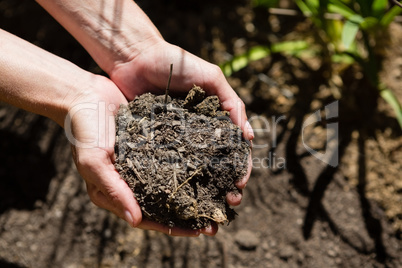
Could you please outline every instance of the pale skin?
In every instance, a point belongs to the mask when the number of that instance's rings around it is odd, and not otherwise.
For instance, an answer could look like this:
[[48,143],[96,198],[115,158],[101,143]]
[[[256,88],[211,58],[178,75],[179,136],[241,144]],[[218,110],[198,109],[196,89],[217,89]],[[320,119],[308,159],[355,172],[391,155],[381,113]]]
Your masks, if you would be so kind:
[[[101,132],[101,128],[114,129],[113,120],[109,120],[105,125],[98,125],[98,112],[87,109],[74,113],[70,121],[66,121],[74,107],[87,103],[97,104],[101,103],[105,105],[105,118],[112,118],[120,104],[125,104],[136,96],[146,92],[163,93],[169,74],[169,64],[174,63],[174,78],[171,83],[171,91],[186,92],[195,84],[204,88],[208,94],[216,94],[220,98],[223,109],[231,112],[231,120],[242,128],[246,139],[252,140],[254,135],[247,121],[244,105],[227,82],[219,68],[163,40],[159,32],[142,10],[132,0],[86,0],[36,0],[78,40],[110,78],[92,74],[7,32],[0,30],[0,100],[32,112],[46,116],[72,132],[76,140],[96,145],[89,148],[72,145],[73,158],[80,174],[86,182],[88,194],[93,203],[112,212],[129,223],[133,227],[158,231],[172,235],[183,236],[214,235],[218,229],[216,224],[200,230],[184,230],[176,227],[172,228],[144,219],[139,206],[127,184],[122,180],[113,165],[114,157],[114,136],[106,130]],[[226,199],[230,205],[239,205],[243,196],[229,194]],[[245,187],[251,171],[249,160],[248,174],[235,185],[241,190]]]

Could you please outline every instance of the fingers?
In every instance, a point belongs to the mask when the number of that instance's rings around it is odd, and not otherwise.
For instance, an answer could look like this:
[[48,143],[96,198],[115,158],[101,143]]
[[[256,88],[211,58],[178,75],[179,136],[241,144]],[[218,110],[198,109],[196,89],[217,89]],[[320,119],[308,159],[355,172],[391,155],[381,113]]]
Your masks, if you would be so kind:
[[[174,236],[182,236],[195,237],[200,235],[201,233],[210,236],[215,235],[218,229],[217,225],[215,224],[200,230],[196,230],[184,229],[176,227],[169,228],[168,226],[147,220],[142,218],[142,213],[140,207],[133,194],[131,189],[127,185],[119,176],[113,165],[108,160],[92,157],[88,164],[81,156],[81,161],[77,161],[79,169],[86,180],[87,190],[92,202],[96,205],[112,212],[129,223],[133,227],[137,227],[148,230],[153,230]],[[98,155],[107,155],[98,152]]]
[[136,94],[144,93],[149,91],[162,93],[168,79],[169,71],[169,64],[174,63],[173,77],[170,90],[183,93],[187,92],[194,84],[200,86],[210,95],[218,95],[223,109],[230,112],[230,116],[233,122],[239,126],[243,131],[244,138],[251,141],[254,137],[253,131],[247,120],[245,105],[228,83],[223,73],[219,67],[204,60],[176,46],[163,42],[159,42],[157,48],[153,47],[151,51],[147,51],[144,53],[133,62],[120,66],[112,77],[112,79],[126,95],[131,100]]
[[[244,138],[250,141],[254,138],[254,133],[252,128],[247,118],[244,102],[236,95],[237,96],[229,99],[228,99],[220,97],[222,109],[230,112],[230,117],[233,123],[237,125],[242,129]],[[230,90],[234,91],[230,88]]]
[[237,125],[242,129],[244,138],[251,141],[254,137],[254,133],[252,128],[250,124],[247,120],[246,110],[244,102],[240,99],[236,93],[231,87],[227,81],[219,67],[211,64],[209,64],[209,69],[205,75],[209,79],[204,82],[204,88],[209,94],[213,94],[218,96],[221,102],[221,106],[223,110],[230,112],[230,117],[233,123]]
[[229,205],[236,206],[240,205],[242,198],[242,189],[244,189],[245,188],[250,176],[252,168],[252,162],[251,149],[248,158],[247,172],[245,176],[241,179],[235,183],[236,187],[239,189],[240,193],[237,194],[233,193],[228,193],[226,197],[226,201]]
[[[121,218],[125,220],[133,227],[137,227],[146,230],[152,230],[164,233],[171,236],[192,237],[196,237],[202,234],[209,236],[213,236],[218,232],[218,227],[216,223],[211,224],[211,226],[206,227],[202,229],[198,230],[185,229],[177,227],[171,227],[145,219],[138,219],[134,220],[131,213],[127,210],[123,211],[119,209],[120,205],[116,205],[116,201],[106,195],[95,186],[92,184],[87,185],[89,194],[94,204],[100,207],[108,210],[112,212]],[[141,211],[139,211],[139,215],[141,215]],[[134,214],[138,216],[138,212]]]
[[239,193],[236,193],[232,192],[228,193],[226,197],[226,201],[229,205],[233,206],[237,206],[240,205],[242,198],[242,190],[239,190]]
[[108,153],[101,149],[91,149],[83,153],[76,153],[76,164],[79,171],[86,181],[88,194],[94,204],[102,208],[107,209],[126,221],[133,227],[138,226],[142,220],[142,213],[138,203],[134,197],[132,190],[127,185],[120,177],[117,171],[116,171]]
[[246,175],[240,180],[235,183],[236,187],[240,188],[238,189],[243,189],[245,188],[248,181],[250,177],[252,169],[252,156],[251,149],[248,156],[248,163]]
[[214,223],[210,223],[212,224],[208,226],[203,228],[202,230],[201,228],[201,233],[208,236],[214,236],[217,232],[219,228],[217,224],[218,223],[212,222]]
[[132,227],[136,227],[141,223],[142,219],[142,213],[138,203],[134,197],[132,192],[128,187],[128,193],[123,189],[119,189],[119,186],[111,188],[108,186],[101,186],[102,190],[99,189],[99,187],[92,184],[87,183],[87,190],[89,195],[92,202],[99,207],[103,208],[110,211],[121,218],[129,223]]

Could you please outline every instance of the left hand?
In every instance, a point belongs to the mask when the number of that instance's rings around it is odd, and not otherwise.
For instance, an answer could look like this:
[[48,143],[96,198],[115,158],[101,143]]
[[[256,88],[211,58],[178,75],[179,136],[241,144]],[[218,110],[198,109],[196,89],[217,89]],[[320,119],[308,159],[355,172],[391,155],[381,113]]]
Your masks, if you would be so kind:
[[72,148],[74,161],[80,174],[85,180],[89,197],[94,204],[102,208],[107,209],[128,222],[131,226],[151,230],[159,231],[170,235],[181,236],[197,236],[201,233],[208,235],[214,235],[217,230],[216,225],[200,230],[188,230],[175,227],[173,228],[151,221],[142,218],[142,213],[139,205],[134,196],[132,191],[120,176],[114,166],[115,123],[114,116],[118,109],[120,104],[127,104],[127,100],[113,82],[106,78],[101,76],[94,76],[89,89],[82,90],[78,96],[74,96],[68,106],[69,110],[64,126],[67,136],[72,144]]

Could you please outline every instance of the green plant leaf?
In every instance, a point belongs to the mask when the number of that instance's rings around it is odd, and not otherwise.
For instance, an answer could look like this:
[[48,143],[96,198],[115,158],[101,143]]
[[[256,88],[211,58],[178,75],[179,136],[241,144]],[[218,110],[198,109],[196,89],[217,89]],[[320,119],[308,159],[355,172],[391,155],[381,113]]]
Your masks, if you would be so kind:
[[329,3],[328,7],[328,11],[333,13],[337,13],[343,16],[348,19],[353,16],[356,15],[357,15],[357,13],[342,2],[338,0],[330,0]]
[[384,85],[384,87],[380,92],[381,97],[391,106],[396,114],[396,118],[398,121],[401,128],[402,128],[402,109],[401,105],[396,97],[391,90],[387,88]]
[[402,9],[402,8],[398,7],[399,6],[394,6],[384,15],[380,21],[380,25],[384,27],[390,26],[388,25],[393,21],[395,17],[401,13]]
[[313,15],[314,13],[310,6],[309,6],[304,2],[301,0],[295,0],[296,5],[297,5],[304,15],[308,17],[309,16]]
[[343,50],[342,43],[342,34],[344,26],[344,22],[339,20],[328,20],[325,25],[326,27],[325,32],[328,37],[330,42],[333,44],[335,49],[338,50]]
[[251,48],[243,54],[235,56],[230,60],[220,65],[220,67],[225,76],[230,76],[234,72],[236,72],[244,68],[252,61],[259,60],[268,56],[272,53],[287,53],[292,55],[297,53],[309,47],[307,41],[286,41],[267,46],[256,46]]
[[376,17],[377,18],[381,18],[385,13],[388,6],[388,0],[374,0],[371,8],[372,12],[372,16]]
[[340,53],[332,55],[331,60],[334,63],[340,63],[348,65],[350,65],[356,62],[355,58],[351,56],[348,54],[343,53]]
[[267,46],[257,46],[249,49],[246,53],[239,55],[235,56],[230,60],[220,65],[221,68],[225,76],[230,76],[233,72],[237,72],[245,67],[252,61],[258,60],[266,57],[270,55],[271,51],[269,47]]
[[344,25],[342,33],[342,43],[346,50],[350,48],[351,45],[355,39],[360,27],[359,24],[356,23],[350,20],[348,20]]
[[269,8],[277,7],[279,2],[279,0],[253,0],[252,3],[254,7],[260,7],[258,6]]
[[374,28],[379,25],[379,20],[377,18],[373,17],[366,17],[363,22],[360,23],[360,28],[366,31],[370,30]]
[[238,70],[242,69],[248,65],[250,61],[246,54],[241,55],[233,57],[230,61],[229,61],[225,63],[220,66],[223,72],[226,76],[230,76],[233,72],[240,71]]
[[318,16],[320,8],[322,8],[321,1],[324,1],[322,0],[305,0],[302,2],[304,2],[315,16]]
[[364,22],[364,18],[360,15],[359,14],[355,14],[351,16],[348,19],[348,20],[353,22],[357,24],[360,24]]
[[293,54],[300,51],[308,48],[309,46],[309,44],[305,41],[299,40],[301,41],[286,41],[278,43],[272,44],[271,49],[272,53],[277,53],[284,52],[289,54]]
[[250,48],[250,49],[247,53],[248,58],[251,62],[252,61],[258,60],[264,58],[271,54],[271,52],[268,46],[257,46]]

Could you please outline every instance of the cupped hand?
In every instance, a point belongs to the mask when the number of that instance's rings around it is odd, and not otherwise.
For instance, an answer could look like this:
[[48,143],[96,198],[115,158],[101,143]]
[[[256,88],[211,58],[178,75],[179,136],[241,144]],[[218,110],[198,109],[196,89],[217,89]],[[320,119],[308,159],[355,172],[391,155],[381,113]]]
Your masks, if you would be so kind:
[[[131,59],[123,63],[116,64],[115,68],[109,74],[112,81],[117,85],[128,100],[132,100],[136,96],[148,92],[163,94],[165,90],[169,76],[170,70],[170,65],[173,64],[173,73],[169,91],[174,94],[186,93],[195,85],[202,87],[208,95],[217,95],[220,99],[222,108],[230,113],[231,120],[242,128],[244,138],[251,141],[254,137],[253,131],[247,120],[244,102],[237,95],[228,83],[219,67],[207,62],[184,50],[176,46],[169,44],[162,39],[154,40],[142,51]],[[248,169],[246,176],[235,184],[240,190],[245,187],[251,172],[251,153],[249,154]],[[242,196],[241,195],[228,194],[227,199],[228,203],[232,205],[236,205],[240,204]]]
[[198,230],[186,230],[175,227],[171,228],[142,218],[142,213],[140,207],[128,185],[121,179],[113,164],[114,160],[115,128],[114,116],[118,109],[119,105],[128,103],[125,97],[112,81],[102,76],[93,76],[90,89],[81,90],[79,96],[74,96],[73,100],[69,106],[69,112],[64,123],[64,127],[68,138],[72,144],[73,157],[76,165],[79,172],[86,182],[87,190],[90,198],[95,205],[108,210],[125,220],[132,226],[144,229],[159,231],[170,235],[187,236],[197,236],[201,233],[208,235],[214,235],[217,230],[217,226],[213,225],[209,228]]

